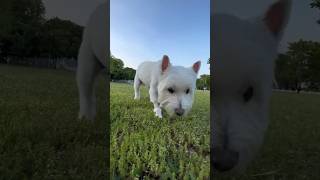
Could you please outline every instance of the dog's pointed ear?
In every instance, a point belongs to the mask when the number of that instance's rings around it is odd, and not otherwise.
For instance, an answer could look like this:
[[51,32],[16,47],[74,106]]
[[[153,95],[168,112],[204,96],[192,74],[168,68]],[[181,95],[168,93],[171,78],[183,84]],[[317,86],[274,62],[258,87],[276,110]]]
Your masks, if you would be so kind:
[[170,61],[168,56],[166,55],[164,55],[162,59],[161,69],[163,73],[164,72],[170,67]]
[[279,39],[282,37],[283,31],[286,26],[288,22],[291,8],[291,0],[277,0],[279,1],[271,5],[264,15],[263,20],[264,23],[270,32],[278,39]]
[[197,61],[197,62],[193,64],[192,68],[195,73],[198,74],[199,70],[201,66],[201,61]]

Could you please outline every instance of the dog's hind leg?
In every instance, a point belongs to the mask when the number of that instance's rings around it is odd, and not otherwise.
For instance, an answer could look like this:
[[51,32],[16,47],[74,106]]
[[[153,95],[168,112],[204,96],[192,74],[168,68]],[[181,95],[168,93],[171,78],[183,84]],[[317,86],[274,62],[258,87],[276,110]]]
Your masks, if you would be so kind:
[[134,88],[135,94],[134,99],[140,99],[140,89],[141,83],[140,79],[139,79],[137,74],[136,73],[134,80]]
[[79,119],[86,118],[84,119],[94,120],[94,119],[96,115],[96,99],[94,90],[95,82],[96,77],[101,69],[101,66],[92,51],[90,47],[88,42],[85,40],[81,45],[79,52],[78,60],[77,73],[77,83],[79,91],[79,100],[80,106]]

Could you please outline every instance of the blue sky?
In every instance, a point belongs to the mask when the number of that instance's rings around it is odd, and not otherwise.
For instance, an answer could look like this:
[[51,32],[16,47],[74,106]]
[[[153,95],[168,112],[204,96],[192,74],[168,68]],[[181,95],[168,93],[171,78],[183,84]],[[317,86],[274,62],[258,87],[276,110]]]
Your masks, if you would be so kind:
[[210,0],[125,0],[111,0],[110,9],[110,40],[111,52],[114,56],[123,60],[126,67],[136,68],[142,62],[147,60],[156,61],[161,59],[164,54],[168,55],[173,65],[191,66],[196,61],[201,60],[202,64],[199,74],[209,74],[209,65],[206,63],[210,55]]

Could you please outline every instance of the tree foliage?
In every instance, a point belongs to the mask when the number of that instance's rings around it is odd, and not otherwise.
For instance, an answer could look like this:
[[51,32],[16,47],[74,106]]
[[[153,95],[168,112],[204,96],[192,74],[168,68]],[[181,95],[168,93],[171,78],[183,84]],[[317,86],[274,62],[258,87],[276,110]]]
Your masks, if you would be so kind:
[[308,89],[319,90],[320,86],[320,75],[319,71],[320,67],[320,43],[317,42],[300,40],[296,42],[289,43],[288,51],[284,54],[280,54],[276,62],[276,66],[275,71],[276,79],[281,88],[288,89],[293,89],[298,90],[304,87],[304,88]]
[[47,20],[44,18],[45,10],[42,0],[12,0],[10,1],[6,0],[0,2],[0,24],[2,28],[0,30],[0,56],[3,57],[13,56],[20,57],[49,57],[53,58],[64,57],[76,57],[80,46],[82,35],[83,27],[71,22],[55,18]]
[[203,74],[203,76],[202,74],[198,80],[197,78],[196,85],[197,89],[201,89],[201,90],[205,89],[209,90],[210,88],[210,75]]
[[133,80],[136,72],[134,69],[128,67],[124,67],[124,64],[122,60],[117,58],[112,55],[110,57],[110,69],[111,79],[116,80]]
[[47,43],[47,46],[41,46],[46,48],[40,49],[41,54],[47,56],[56,57],[54,58],[61,57],[76,57],[78,53],[78,50],[80,46],[82,38],[82,34],[83,28],[80,26],[70,21],[66,20],[62,20],[58,18],[54,18],[49,20],[44,23],[42,28],[44,33],[43,36],[41,44]]
[[310,3],[311,7],[312,8],[316,8],[320,9],[320,0],[312,0],[311,5]]

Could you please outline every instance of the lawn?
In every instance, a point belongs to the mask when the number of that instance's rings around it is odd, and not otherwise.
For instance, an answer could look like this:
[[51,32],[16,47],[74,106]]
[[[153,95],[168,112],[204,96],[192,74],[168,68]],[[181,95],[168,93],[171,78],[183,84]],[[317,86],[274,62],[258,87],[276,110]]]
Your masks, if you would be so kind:
[[[108,174],[106,166],[108,160],[106,150],[107,145],[106,118],[107,120],[105,101],[106,85],[104,78],[100,77],[97,90],[98,110],[98,118],[96,122],[79,121],[77,117],[78,111],[78,99],[74,73],[65,71],[13,66],[0,65],[0,179],[108,179]],[[146,179],[170,177],[190,179],[194,177],[207,177],[209,173],[209,93],[201,91],[196,93],[193,110],[188,118],[179,118],[171,121],[165,116],[162,120],[155,118],[145,89],[143,89],[143,98],[139,101],[134,101],[132,85],[111,83],[111,175],[113,179],[134,179],[142,176]],[[319,167],[320,157],[320,95],[277,92],[272,96],[269,130],[260,154],[251,165],[245,175],[236,179],[250,180],[271,179],[319,179],[320,175]],[[215,179],[228,179],[218,177]]]
[[[312,94],[302,94],[279,92],[275,92],[272,98],[270,117],[271,120],[268,132],[265,139],[265,142],[257,158],[252,164],[245,175],[235,179],[252,180],[262,180],[266,179],[275,180],[297,180],[303,179],[310,180],[318,180],[320,176],[320,117],[320,95]],[[221,177],[220,179],[230,179]]]
[[111,83],[110,105],[111,119],[111,170],[113,179],[132,179],[137,178],[152,179],[156,178],[167,179],[207,179],[210,171],[210,158],[209,145],[210,141],[209,104],[209,91],[196,91],[193,108],[188,117],[169,120],[166,114],[163,119],[156,118],[153,112],[153,106],[149,99],[147,91],[145,87],[142,88],[142,99],[137,101],[133,99],[133,85],[115,83]]
[[98,94],[98,118],[96,122],[80,121],[77,119],[78,111],[78,95],[74,73],[60,70],[40,69],[36,68],[13,66],[0,65],[0,175],[0,179],[107,179],[106,162],[107,162],[106,151],[107,144],[106,137],[106,108],[105,103],[106,83],[102,77],[99,78]]

